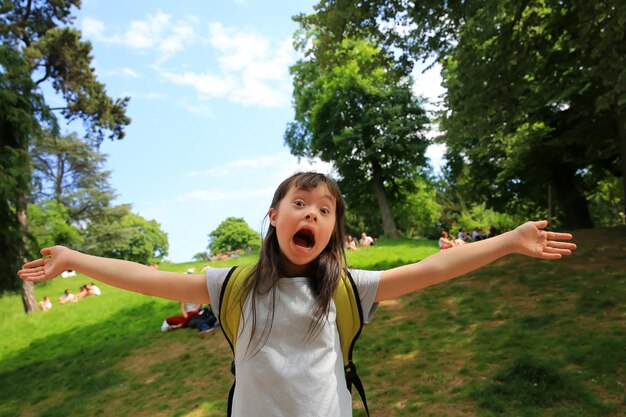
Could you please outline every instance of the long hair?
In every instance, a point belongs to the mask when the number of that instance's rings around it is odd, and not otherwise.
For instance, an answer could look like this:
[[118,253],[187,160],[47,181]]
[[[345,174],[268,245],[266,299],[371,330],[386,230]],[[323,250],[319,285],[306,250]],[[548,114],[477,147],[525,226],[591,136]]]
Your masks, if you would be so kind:
[[[310,278],[313,291],[316,297],[316,308],[313,314],[314,319],[310,328],[310,333],[319,328],[323,320],[327,319],[333,294],[341,277],[342,269],[347,267],[347,263],[344,245],[344,226],[345,204],[339,188],[333,180],[323,174],[312,172],[301,172],[293,175],[282,182],[275,191],[270,207],[276,209],[281,201],[291,188],[312,189],[322,184],[326,186],[336,202],[335,214],[335,225],[330,239],[327,245],[312,265]],[[269,336],[274,317],[276,301],[276,285],[282,276],[281,259],[281,252],[277,236],[276,228],[270,223],[261,248],[259,260],[248,278],[245,287],[249,289],[245,293],[252,293],[252,326],[251,345],[256,327],[256,301],[258,296],[270,293],[272,299],[266,324],[261,336],[254,345],[258,347],[262,346]]]

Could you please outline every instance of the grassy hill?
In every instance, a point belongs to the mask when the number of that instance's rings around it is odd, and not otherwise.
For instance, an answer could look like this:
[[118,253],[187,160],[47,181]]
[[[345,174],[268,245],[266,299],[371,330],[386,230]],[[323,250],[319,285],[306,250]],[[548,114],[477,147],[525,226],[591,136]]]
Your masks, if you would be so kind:
[[[365,327],[354,356],[366,389],[373,416],[549,416],[560,417],[623,416],[626,403],[626,228],[581,230],[574,234],[579,248],[572,257],[554,263],[515,256],[507,257],[477,272],[382,305],[371,324]],[[55,305],[51,311],[24,316],[19,295],[0,297],[0,416],[168,416],[203,417],[225,415],[227,393],[232,383],[229,348],[221,333],[202,340],[192,329],[163,333],[158,329],[164,318],[180,311],[176,302],[146,297],[99,284],[104,294],[69,305]],[[380,245],[349,254],[352,266],[365,269],[383,269],[421,259],[436,250],[435,242],[402,240],[394,242],[381,240]],[[56,280],[36,287],[39,299],[48,293],[55,301],[65,287],[74,290],[91,279],[81,276]],[[215,267],[254,262],[255,254],[236,260],[210,263]],[[163,269],[183,271],[193,265],[199,271],[205,263],[162,265]],[[357,398],[355,416],[363,415]]]

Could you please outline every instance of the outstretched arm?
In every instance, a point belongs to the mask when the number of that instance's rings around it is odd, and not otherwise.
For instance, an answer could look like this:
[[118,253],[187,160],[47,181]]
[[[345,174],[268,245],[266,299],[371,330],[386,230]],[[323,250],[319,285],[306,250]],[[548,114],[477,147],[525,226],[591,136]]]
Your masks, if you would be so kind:
[[484,240],[464,245],[456,246],[435,254],[419,262],[388,270],[382,273],[377,294],[376,301],[381,301],[398,297],[448,280],[472,271],[496,260],[508,254],[517,253],[543,259],[559,259],[563,256],[570,255],[576,248],[575,244],[560,240],[572,240],[572,235],[565,233],[556,233],[543,230],[549,222],[545,221],[528,222],[509,232]]
[[65,270],[74,270],[107,284],[147,295],[156,296],[173,300],[205,304],[210,303],[204,275],[195,275],[161,271],[133,262],[87,255],[61,246],[42,249],[41,253],[44,257],[25,264],[18,274],[22,279],[33,282],[38,282],[53,279]]

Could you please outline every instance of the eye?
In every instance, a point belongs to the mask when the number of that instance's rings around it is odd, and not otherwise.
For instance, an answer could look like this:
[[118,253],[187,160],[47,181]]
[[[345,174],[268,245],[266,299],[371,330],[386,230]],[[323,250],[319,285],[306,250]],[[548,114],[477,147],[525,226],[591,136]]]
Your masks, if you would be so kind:
[[330,214],[330,210],[329,209],[324,207],[320,211],[323,215],[327,215]]
[[304,207],[305,204],[303,200],[295,200],[293,204],[298,207]]

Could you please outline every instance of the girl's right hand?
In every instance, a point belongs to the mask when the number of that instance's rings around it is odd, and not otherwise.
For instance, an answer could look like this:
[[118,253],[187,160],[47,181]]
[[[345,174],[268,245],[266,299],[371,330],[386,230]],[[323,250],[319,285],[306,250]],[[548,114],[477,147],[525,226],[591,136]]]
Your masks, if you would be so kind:
[[18,273],[19,277],[24,280],[32,282],[39,282],[53,279],[64,271],[70,269],[69,264],[69,259],[74,251],[62,246],[53,246],[55,247],[43,248],[40,252],[44,257],[33,261],[27,262]]

